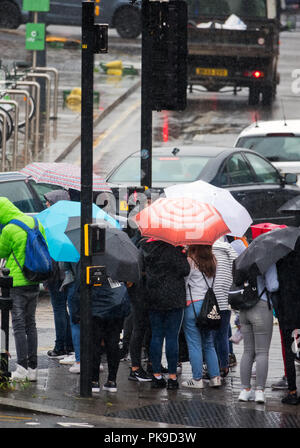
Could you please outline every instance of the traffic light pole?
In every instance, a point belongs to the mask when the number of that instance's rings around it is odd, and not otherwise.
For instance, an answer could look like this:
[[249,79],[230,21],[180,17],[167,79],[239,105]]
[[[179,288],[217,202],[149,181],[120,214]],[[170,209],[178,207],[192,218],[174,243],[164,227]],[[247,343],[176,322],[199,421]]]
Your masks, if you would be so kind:
[[92,379],[92,325],[91,302],[91,287],[87,285],[86,276],[87,267],[91,265],[91,256],[86,256],[84,249],[84,228],[85,224],[92,223],[92,203],[93,159],[93,90],[94,78],[93,74],[94,68],[94,2],[88,1],[82,1],[82,78],[81,83],[82,93],[81,116],[81,250],[80,307],[80,395],[84,397],[88,397],[92,395],[91,383]]
[[150,97],[151,79],[151,75],[150,71],[151,67],[151,61],[150,59],[151,55],[149,51],[150,47],[149,36],[149,7],[148,9],[149,0],[142,0],[142,64],[141,77],[142,75],[141,84],[141,186],[146,186],[151,189],[152,185],[152,111]]

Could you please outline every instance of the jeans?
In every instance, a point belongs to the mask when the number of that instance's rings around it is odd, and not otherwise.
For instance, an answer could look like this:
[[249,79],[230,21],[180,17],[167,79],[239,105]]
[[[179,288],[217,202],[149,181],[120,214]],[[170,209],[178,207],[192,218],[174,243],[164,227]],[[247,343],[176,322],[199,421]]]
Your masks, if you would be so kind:
[[150,311],[149,315],[152,334],[150,346],[150,359],[152,364],[153,372],[156,373],[161,373],[161,366],[163,342],[166,338],[166,356],[168,364],[168,368],[169,374],[176,374],[179,348],[178,339],[183,317],[183,309],[175,309],[168,311]]
[[32,369],[36,369],[37,365],[37,351],[38,341],[36,323],[35,317],[38,297],[39,293],[39,285],[33,285],[31,286],[27,286],[13,287],[10,292],[13,303],[13,307],[11,311],[13,332],[14,334],[17,357],[17,363],[27,370],[28,366]]
[[132,311],[133,325],[133,329],[130,342],[130,351],[131,363],[132,367],[141,367],[141,360],[142,348],[146,332],[150,325],[149,317],[149,313],[146,309],[143,301],[137,302],[131,304]]
[[[80,324],[78,323],[74,324],[71,318],[70,318],[70,322],[72,338],[73,346],[75,354],[75,358],[76,362],[80,362]],[[75,288],[75,282],[68,284],[65,288],[67,298],[69,313],[70,317],[72,316],[72,299],[74,294]]]
[[220,311],[221,319],[221,324],[219,329],[214,332],[214,342],[219,362],[221,368],[228,368],[229,360],[229,338],[228,338],[230,322],[231,312],[230,310],[224,310]]
[[[184,315],[183,326],[186,340],[188,347],[190,363],[191,363],[193,379],[197,380],[202,379],[203,369],[203,355],[202,350],[203,350],[210,378],[212,378],[220,375],[218,360],[214,344],[213,331],[209,330],[201,330],[200,332],[195,323],[195,316],[192,304],[185,308]],[[204,300],[201,300],[194,303],[196,315],[198,315],[201,309]]]
[[93,316],[93,350],[92,373],[92,381],[99,381],[99,368],[101,360],[102,349],[101,344],[101,340],[104,340],[106,354],[108,367],[108,381],[116,381],[120,358],[119,351],[119,342],[123,324],[123,319],[108,320],[104,320],[96,316]]
[[56,351],[65,351],[69,352],[73,351],[73,345],[70,324],[70,317],[67,310],[67,295],[65,290],[59,292],[59,284],[49,286],[49,289],[54,316],[55,330],[56,333],[55,348]]
[[246,311],[240,311],[240,318],[241,330],[244,340],[244,351],[241,359],[240,368],[241,383],[243,388],[251,388],[251,378],[252,366],[255,358],[256,364],[256,389],[264,390],[268,372],[268,359],[273,329],[273,314],[272,309],[270,310],[266,301],[261,300],[253,307]]

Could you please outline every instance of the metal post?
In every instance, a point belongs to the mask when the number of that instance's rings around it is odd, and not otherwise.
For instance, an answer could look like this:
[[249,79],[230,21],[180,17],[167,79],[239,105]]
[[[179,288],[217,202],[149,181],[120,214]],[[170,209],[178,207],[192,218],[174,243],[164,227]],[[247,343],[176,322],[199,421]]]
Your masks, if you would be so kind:
[[94,47],[94,1],[82,1],[82,72],[81,85],[82,91],[81,114],[81,259],[80,313],[80,392],[81,396],[87,397],[91,396],[92,364],[92,324],[91,301],[91,288],[87,285],[86,278],[86,270],[87,266],[91,265],[91,257],[85,255],[84,248],[84,225],[92,222],[92,196],[93,164],[93,93]]
[[15,107],[15,114],[14,133],[14,144],[13,148],[12,167],[14,169],[16,169],[16,160],[18,148],[18,131],[19,111],[19,106],[17,102],[13,100],[0,100],[0,104],[9,104]]
[[1,110],[0,111],[0,115],[2,118],[2,137],[1,141],[2,147],[2,155],[1,168],[2,172],[5,171],[6,150],[6,146],[7,128],[7,118],[6,113]]
[[149,91],[150,91],[149,67],[151,67],[149,60],[150,55],[149,48],[149,0],[142,0],[142,60],[141,83],[141,185],[151,188],[152,186],[152,112],[151,105],[149,101],[150,97]]
[[28,149],[29,129],[29,92],[25,90],[13,89],[5,89],[6,92],[11,94],[18,95],[22,95],[26,97],[25,112],[25,126],[24,145],[24,164],[26,165],[28,162]]
[[49,117],[52,119],[57,119],[58,111],[58,97],[59,77],[59,73],[57,69],[53,67],[34,67],[36,68],[31,68],[36,72],[46,72],[53,73],[54,77],[54,86],[53,105],[53,116]]

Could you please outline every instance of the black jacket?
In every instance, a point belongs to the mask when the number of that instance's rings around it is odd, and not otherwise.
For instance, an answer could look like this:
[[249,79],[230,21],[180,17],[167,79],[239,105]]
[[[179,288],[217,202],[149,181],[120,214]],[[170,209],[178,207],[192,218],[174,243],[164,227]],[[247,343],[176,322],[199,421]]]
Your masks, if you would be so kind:
[[149,310],[164,311],[185,307],[186,302],[185,277],[190,273],[190,267],[186,255],[182,253],[182,248],[173,246],[167,243],[160,241],[144,242],[143,240],[141,247],[143,251],[146,277],[147,301],[147,307]]
[[278,304],[275,310],[278,318],[281,329],[287,330],[288,329],[292,330],[300,328],[300,242],[298,239],[295,250],[279,261],[277,263],[277,267],[279,283],[279,291]]

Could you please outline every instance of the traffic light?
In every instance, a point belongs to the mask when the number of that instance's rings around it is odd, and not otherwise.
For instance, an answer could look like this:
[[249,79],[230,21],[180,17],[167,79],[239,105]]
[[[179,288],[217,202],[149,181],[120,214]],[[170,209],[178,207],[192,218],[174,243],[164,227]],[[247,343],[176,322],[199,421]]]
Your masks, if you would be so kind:
[[187,5],[185,1],[181,0],[171,0],[162,2],[158,1],[151,1],[146,3],[144,12],[148,18],[148,41],[149,55],[148,59],[149,69],[149,92],[151,107],[152,110],[182,110],[186,108],[187,76]]

